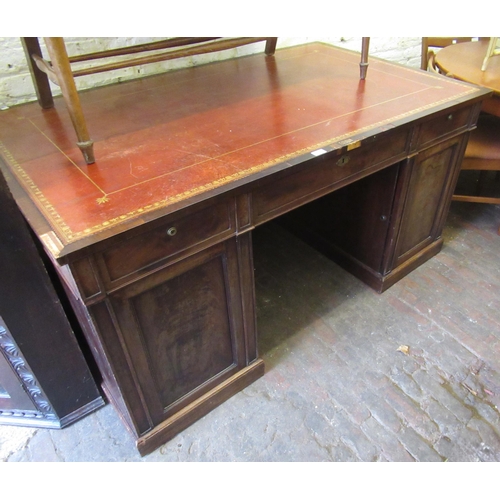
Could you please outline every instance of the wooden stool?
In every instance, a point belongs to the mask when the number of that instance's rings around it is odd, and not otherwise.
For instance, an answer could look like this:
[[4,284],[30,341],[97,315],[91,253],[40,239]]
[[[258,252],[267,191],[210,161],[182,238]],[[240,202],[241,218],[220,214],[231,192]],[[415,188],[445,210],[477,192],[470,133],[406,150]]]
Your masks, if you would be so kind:
[[[49,54],[50,61],[43,59],[37,36],[21,38],[40,105],[45,109],[54,106],[49,80],[60,86],[77,138],[77,143],[87,164],[95,163],[92,139],[89,134],[74,79],[75,77],[128,67],[220,51],[258,42],[265,41],[265,54],[269,56],[275,53],[277,37],[239,37],[233,38],[211,37],[177,37],[155,42],[69,57],[62,37],[49,37],[43,38]],[[116,62],[109,62],[100,65],[73,71],[70,63],[81,62],[120,56],[134,54],[133,58]],[[368,66],[369,38],[363,36],[360,66],[360,78],[365,80]],[[155,54],[135,56],[136,54],[152,52]]]

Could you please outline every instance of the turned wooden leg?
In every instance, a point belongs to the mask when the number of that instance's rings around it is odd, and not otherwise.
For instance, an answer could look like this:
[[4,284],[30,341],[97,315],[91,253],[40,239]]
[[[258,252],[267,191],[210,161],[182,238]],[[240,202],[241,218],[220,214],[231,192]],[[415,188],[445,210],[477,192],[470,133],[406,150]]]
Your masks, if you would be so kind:
[[28,65],[35,89],[38,101],[41,107],[45,109],[54,107],[54,103],[50,86],[49,80],[46,74],[38,68],[33,58],[35,56],[42,57],[41,49],[39,44],[38,37],[21,37],[22,46],[24,50]]
[[265,54],[268,55],[272,55],[275,53],[277,42],[277,38],[275,37],[273,38],[271,38],[267,39],[265,49]]
[[48,37],[44,38],[54,71],[73,124],[78,140],[77,144],[81,151],[87,164],[95,163],[93,148],[93,142],[90,138],[81,106],[80,101],[74,80],[65,45],[62,37]]
[[368,57],[369,49],[370,37],[362,37],[362,48],[361,52],[360,73],[360,79],[364,80],[366,77],[368,66]]

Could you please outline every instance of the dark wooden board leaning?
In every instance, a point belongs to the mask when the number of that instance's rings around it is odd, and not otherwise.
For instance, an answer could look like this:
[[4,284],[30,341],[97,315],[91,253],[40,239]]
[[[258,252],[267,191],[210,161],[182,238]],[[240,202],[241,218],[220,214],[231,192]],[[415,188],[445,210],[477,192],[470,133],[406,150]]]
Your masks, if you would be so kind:
[[0,204],[2,208],[0,217],[0,424],[41,427],[59,429],[70,424],[105,404],[82,352],[53,281],[24,219],[11,195],[4,177],[0,172]]

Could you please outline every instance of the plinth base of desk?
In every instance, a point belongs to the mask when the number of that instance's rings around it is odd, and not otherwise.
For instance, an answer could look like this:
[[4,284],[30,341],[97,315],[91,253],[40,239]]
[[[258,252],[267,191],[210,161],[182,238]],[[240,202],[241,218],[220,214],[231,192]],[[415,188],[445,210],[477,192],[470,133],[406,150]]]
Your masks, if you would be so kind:
[[186,407],[148,432],[137,439],[136,444],[139,453],[144,456],[152,452],[162,445],[166,443],[188,427],[234,395],[264,375],[265,369],[263,360],[259,359],[210,391],[202,396]]
[[305,227],[298,227],[298,223],[292,227],[288,221],[284,221],[283,226],[316,250],[324,255],[336,263],[351,274],[365,283],[378,293],[382,293],[399,281],[428,260],[440,252],[443,246],[443,240],[441,237],[427,245],[412,256],[386,274],[382,274],[371,268],[366,264],[318,234]]
[[316,248],[336,262],[336,263],[369,286],[378,293],[382,293],[395,284],[414,270],[440,252],[443,246],[443,240],[440,238],[429,245],[386,275],[381,275],[355,259],[334,248]]

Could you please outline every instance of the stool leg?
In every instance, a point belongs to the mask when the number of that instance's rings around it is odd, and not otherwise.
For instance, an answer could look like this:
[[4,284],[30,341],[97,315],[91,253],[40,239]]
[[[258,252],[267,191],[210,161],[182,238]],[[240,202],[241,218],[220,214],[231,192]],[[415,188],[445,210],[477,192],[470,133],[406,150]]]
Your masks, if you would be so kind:
[[28,66],[33,82],[37,96],[38,101],[41,107],[45,109],[52,108],[54,104],[49,81],[47,75],[39,69],[34,61],[32,56],[35,55],[42,57],[41,49],[39,44],[38,37],[22,37],[21,40],[27,61]]
[[361,52],[360,73],[360,79],[363,80],[366,78],[367,71],[368,67],[368,57],[369,49],[370,37],[362,37],[362,48]]
[[273,55],[275,52],[277,43],[277,39],[278,38],[275,37],[267,39],[265,47],[265,54],[268,55]]
[[74,80],[65,45],[62,37],[48,37],[44,39],[60,88],[78,139],[77,144],[81,151],[87,164],[95,163],[93,148],[93,142],[90,138],[81,106],[80,101]]

